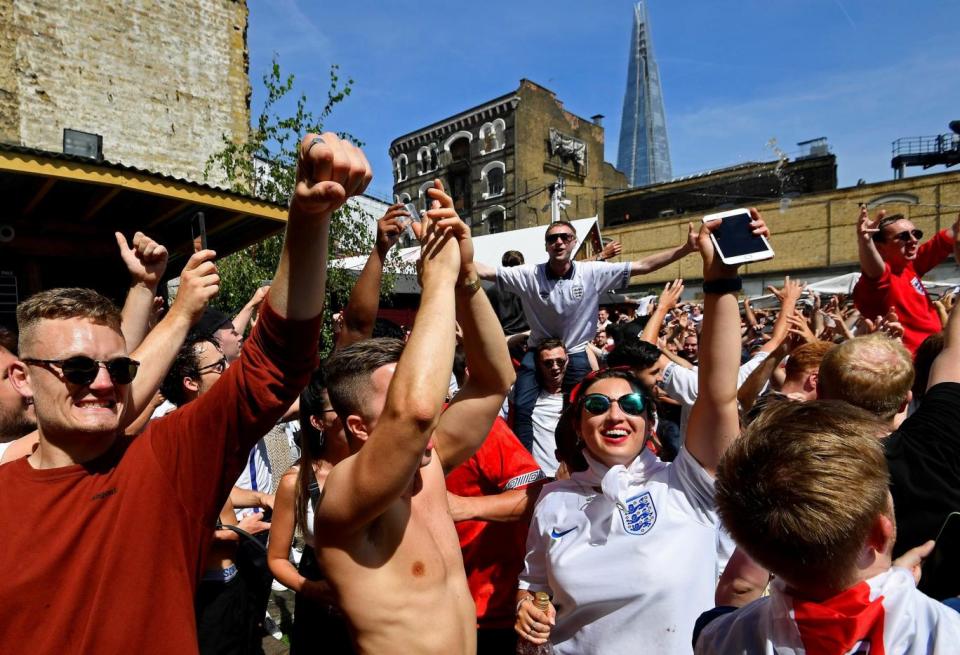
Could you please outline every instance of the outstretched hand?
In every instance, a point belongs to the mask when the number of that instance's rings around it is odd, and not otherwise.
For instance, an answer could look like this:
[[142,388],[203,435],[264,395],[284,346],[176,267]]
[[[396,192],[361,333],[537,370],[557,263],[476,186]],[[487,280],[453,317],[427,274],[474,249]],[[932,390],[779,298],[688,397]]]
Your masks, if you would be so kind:
[[[703,223],[697,236],[697,249],[700,253],[703,261],[703,276],[705,281],[732,277],[736,275],[738,267],[724,264],[718,255],[709,234],[718,229],[722,221],[716,220]],[[769,237],[769,231],[760,213],[754,208],[750,208],[751,219],[750,226],[753,235]]]
[[668,282],[665,286],[663,291],[660,296],[658,306],[666,310],[670,310],[674,308],[678,302],[684,290],[684,284],[682,279],[677,279],[672,282]]
[[180,285],[175,299],[168,313],[182,315],[188,319],[191,325],[195,324],[203,313],[209,301],[218,294],[220,280],[214,260],[216,256],[214,250],[200,250],[191,256],[180,275]]
[[[465,249],[472,264],[473,251],[469,228],[461,221],[453,208],[452,199],[443,192],[442,183],[436,179],[434,188],[428,189],[428,193],[439,193],[439,197],[433,196],[433,208],[423,214],[421,222],[412,224],[413,231],[421,244],[421,255],[418,264],[419,273],[424,280],[429,276],[435,274],[452,273],[457,280],[461,277],[463,256]],[[462,239],[467,242],[465,247]]]
[[861,241],[865,243],[871,243],[873,235],[879,232],[878,226],[885,214],[885,210],[880,210],[877,214],[875,219],[871,221],[866,205],[861,204],[858,222],[857,226],[858,236]]
[[131,284],[141,284],[155,291],[165,271],[168,258],[168,253],[166,248],[143,233],[138,231],[134,235],[130,245],[128,245],[126,237],[120,232],[116,232],[115,236],[120,252],[121,257],[131,276]]
[[389,207],[386,213],[377,221],[376,246],[381,255],[385,255],[399,240],[400,236],[409,223],[410,214],[405,208],[404,203],[396,203]]
[[291,202],[291,215],[299,214],[315,218],[327,218],[344,204],[349,197],[362,193],[372,178],[371,167],[362,150],[332,132],[321,135],[307,134],[300,144],[295,187]]
[[452,198],[445,192],[442,182],[438,179],[434,181],[434,186],[427,189],[427,195],[430,200],[430,207],[424,215],[424,221],[421,225],[421,230],[417,230],[416,224],[412,224],[416,235],[420,239],[420,232],[428,221],[434,230],[440,233],[455,238],[459,244],[461,273],[459,282],[464,280],[473,264],[474,250],[470,228],[459,216],[454,206]]

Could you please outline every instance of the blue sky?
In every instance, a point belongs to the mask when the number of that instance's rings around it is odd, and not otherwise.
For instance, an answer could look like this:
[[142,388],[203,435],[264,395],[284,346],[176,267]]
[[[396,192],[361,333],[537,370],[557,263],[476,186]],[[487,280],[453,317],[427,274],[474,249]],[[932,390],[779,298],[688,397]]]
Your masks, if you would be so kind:
[[[773,137],[788,154],[796,153],[796,142],[825,135],[837,157],[840,186],[892,178],[890,143],[898,137],[946,133],[949,120],[960,119],[960,3],[953,0],[648,0],[653,46],[660,66],[674,176],[745,162],[775,159],[767,143]],[[369,192],[389,199],[392,185],[387,147],[395,137],[515,89],[524,77],[552,89],[569,110],[581,116],[605,114],[606,159],[615,163],[633,6],[629,0],[523,0],[468,3],[435,0],[332,3],[303,0],[248,0],[250,11],[248,34],[253,115],[258,114],[264,95],[260,81],[274,54],[319,111],[326,94],[329,64],[340,64],[342,76],[355,79],[354,93],[333,113],[326,127],[350,132],[363,141],[376,175]],[[923,174],[921,169],[908,169],[908,175]]]

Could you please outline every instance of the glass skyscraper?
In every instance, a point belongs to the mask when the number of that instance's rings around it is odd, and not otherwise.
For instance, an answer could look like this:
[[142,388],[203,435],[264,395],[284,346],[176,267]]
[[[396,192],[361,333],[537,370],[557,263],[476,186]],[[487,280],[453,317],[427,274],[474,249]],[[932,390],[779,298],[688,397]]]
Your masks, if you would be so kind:
[[654,56],[645,3],[641,0],[634,6],[634,18],[629,57],[627,82],[624,100],[619,141],[617,168],[626,175],[631,186],[641,186],[671,179],[672,173],[661,87],[658,67]]

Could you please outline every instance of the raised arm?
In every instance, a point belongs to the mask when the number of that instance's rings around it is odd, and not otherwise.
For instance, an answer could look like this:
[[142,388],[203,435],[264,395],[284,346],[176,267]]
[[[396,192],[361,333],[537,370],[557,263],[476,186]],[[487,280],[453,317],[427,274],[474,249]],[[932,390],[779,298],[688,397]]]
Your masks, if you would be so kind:
[[[360,451],[337,464],[329,474],[324,485],[323,498],[330,498],[331,502],[322,501],[317,507],[317,522],[330,529],[353,532],[363,529],[409,488],[422,462],[425,450],[434,432],[449,385],[455,346],[455,286],[460,273],[460,249],[455,238],[436,229],[428,211],[421,224],[421,302],[412,331],[390,381],[382,412]],[[362,438],[366,426],[356,415],[343,418],[346,427]]]
[[190,329],[202,314],[208,303],[219,291],[219,277],[213,260],[217,254],[211,250],[205,250],[192,254],[180,275],[180,284],[176,298],[166,315],[146,337],[137,349],[130,356],[141,363],[138,373],[131,385],[131,403],[125,411],[123,425],[133,422],[151,402],[174,360]]
[[457,215],[452,198],[444,192],[439,179],[428,193],[435,206],[426,213],[436,222],[437,229],[446,231],[458,240],[460,251],[461,266],[456,295],[456,318],[463,331],[463,344],[470,376],[467,382],[441,417],[435,433],[436,450],[447,473],[470,457],[483,443],[515,378],[515,374],[502,329],[485,293],[479,293],[479,279],[473,259],[473,246],[469,228]]
[[943,348],[932,364],[929,375],[927,390],[935,385],[944,382],[960,382],[960,316],[955,305],[949,317],[944,334],[944,343]]
[[235,329],[242,335],[246,332],[247,327],[256,311],[265,298],[270,288],[270,284],[266,284],[256,289],[256,290],[250,299],[238,313],[232,318],[232,323]]
[[398,241],[402,231],[407,226],[403,219],[409,217],[409,213],[405,209],[403,203],[398,203],[391,206],[385,214],[378,220],[375,245],[352,291],[344,313],[343,325],[336,345],[339,348],[372,336],[379,304],[379,297],[384,267],[389,251]]
[[[705,293],[703,326],[700,336],[699,369],[699,394],[691,412],[687,428],[686,448],[711,476],[727,447],[738,437],[740,428],[737,401],[737,379],[740,362],[739,306],[734,290],[722,290],[723,284],[733,284],[737,279],[737,268],[722,264],[709,237],[711,232],[720,223],[716,221],[703,225],[699,234],[699,249],[702,256]],[[753,233],[766,235],[768,231],[760,215],[755,209],[751,209]],[[720,292],[711,292],[709,286],[721,287]]]
[[301,141],[295,184],[281,256],[267,302],[279,316],[297,320],[313,319],[321,314],[325,295],[329,226],[332,215],[351,196],[363,192],[372,177],[370,166],[361,150],[331,132],[320,136],[309,134]]
[[668,282],[661,293],[656,307],[647,322],[639,338],[641,340],[656,345],[659,337],[659,332],[668,313],[675,307],[681,296],[684,290],[683,279],[677,279],[672,282]]
[[862,273],[872,279],[881,278],[885,269],[885,264],[872,239],[873,235],[878,232],[877,226],[885,214],[883,210],[879,211],[875,220],[870,219],[866,205],[861,204],[857,227],[858,241],[858,252]]
[[130,286],[122,311],[122,321],[121,328],[128,350],[132,351],[140,345],[149,330],[149,321],[153,311],[153,305],[159,283],[166,269],[168,253],[165,247],[138,231],[134,235],[130,246],[121,232],[115,234],[121,257],[130,275]]
[[642,259],[631,262],[630,275],[634,276],[646,274],[657,270],[684,257],[697,249],[697,236],[692,223],[688,223],[688,235],[686,241],[680,246],[659,252]]
[[784,286],[782,289],[768,288],[779,300],[781,304],[780,312],[775,320],[770,340],[765,343],[760,351],[770,353],[777,349],[789,335],[790,326],[789,319],[796,311],[796,305],[804,290],[805,284],[791,280],[789,276],[785,276]]

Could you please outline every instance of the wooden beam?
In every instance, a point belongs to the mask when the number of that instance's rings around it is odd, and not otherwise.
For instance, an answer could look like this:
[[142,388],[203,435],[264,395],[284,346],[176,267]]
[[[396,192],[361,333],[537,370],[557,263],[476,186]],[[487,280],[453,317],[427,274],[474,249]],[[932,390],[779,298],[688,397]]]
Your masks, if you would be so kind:
[[260,218],[286,223],[288,208],[273,203],[190,182],[122,169],[115,166],[94,163],[78,162],[52,158],[34,154],[0,150],[0,171],[117,187],[129,190],[252,215]]
[[184,201],[176,203],[169,209],[162,212],[148,222],[145,228],[152,228],[165,222],[171,218],[185,211],[192,204]]
[[27,216],[31,214],[43,200],[57,182],[57,178],[48,178],[43,183],[30,200],[24,207],[21,213],[23,216]]
[[91,203],[79,219],[84,222],[90,220],[117,196],[123,189],[122,187],[114,187],[104,191]]
[[248,213],[237,213],[221,221],[213,228],[207,231],[208,237],[219,233],[228,229],[238,222],[250,216]]

